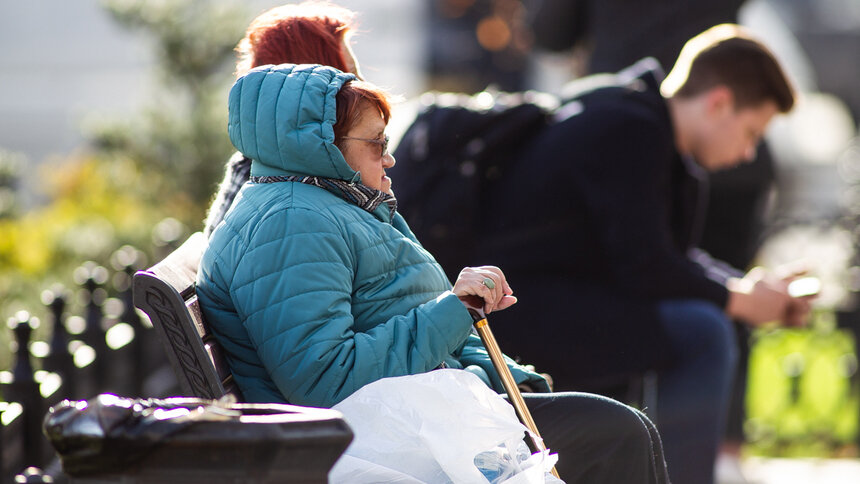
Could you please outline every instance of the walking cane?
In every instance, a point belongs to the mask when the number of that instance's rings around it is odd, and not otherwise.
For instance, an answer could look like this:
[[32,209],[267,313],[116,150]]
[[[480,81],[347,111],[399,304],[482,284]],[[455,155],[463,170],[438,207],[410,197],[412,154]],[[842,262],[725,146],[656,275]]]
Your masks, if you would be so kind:
[[[468,310],[474,321],[474,326],[488,353],[519,419],[531,432],[530,438],[525,440],[532,453],[547,450],[518,387],[507,365],[497,342],[491,330],[486,316],[483,310],[484,300],[477,296],[464,296],[460,298]],[[561,479],[554,466],[551,471],[554,476]]]

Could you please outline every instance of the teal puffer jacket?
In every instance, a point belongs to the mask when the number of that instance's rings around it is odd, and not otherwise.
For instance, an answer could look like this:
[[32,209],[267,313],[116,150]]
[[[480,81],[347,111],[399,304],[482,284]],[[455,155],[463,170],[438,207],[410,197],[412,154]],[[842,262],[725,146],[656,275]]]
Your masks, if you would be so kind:
[[[453,368],[468,366],[480,374],[486,371],[498,392],[502,388],[477,337],[471,334],[471,317],[450,289],[450,283],[431,255],[420,245],[399,213],[392,216],[384,203],[373,214],[324,189],[296,182],[246,183],[226,217],[211,236],[199,269],[197,291],[204,314],[227,355],[227,360],[245,399],[252,402],[279,402],[328,407],[334,405],[364,385],[381,378],[430,371],[444,363]],[[237,81],[229,96],[229,136],[237,149],[252,159],[252,175],[310,175],[358,181],[358,173],[351,169],[334,143],[335,94],[353,76],[328,67],[283,65],[258,67]],[[544,380],[512,363],[516,379],[547,390]]]

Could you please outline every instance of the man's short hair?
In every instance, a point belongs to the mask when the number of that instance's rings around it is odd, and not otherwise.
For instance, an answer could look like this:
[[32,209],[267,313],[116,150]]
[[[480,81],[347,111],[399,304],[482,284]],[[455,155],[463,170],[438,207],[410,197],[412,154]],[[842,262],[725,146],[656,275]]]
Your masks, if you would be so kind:
[[795,95],[791,84],[777,59],[767,47],[742,27],[734,24],[722,24],[711,28],[689,40],[683,48],[675,65],[661,87],[664,95],[680,98],[690,98],[723,84],[733,92],[736,108],[755,107],[767,101],[773,101],[782,113],[788,112],[795,103]]

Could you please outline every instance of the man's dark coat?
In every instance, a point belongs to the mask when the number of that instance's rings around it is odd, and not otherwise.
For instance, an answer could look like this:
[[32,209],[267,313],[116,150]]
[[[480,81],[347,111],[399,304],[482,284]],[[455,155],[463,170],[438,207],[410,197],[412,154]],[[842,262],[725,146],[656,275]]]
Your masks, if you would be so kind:
[[520,301],[513,308],[489,316],[502,349],[553,375],[557,390],[599,389],[601,385],[670,363],[674,355],[657,321],[657,301],[675,299],[701,299],[725,307],[728,293],[722,282],[732,269],[695,252],[706,191],[705,177],[700,168],[682,158],[675,146],[673,127],[667,105],[659,91],[660,71],[655,62],[642,62],[616,76],[610,86],[598,88],[561,107],[557,122],[536,137],[525,149],[520,160],[489,185],[485,194],[486,225],[474,264],[495,264],[503,269]]

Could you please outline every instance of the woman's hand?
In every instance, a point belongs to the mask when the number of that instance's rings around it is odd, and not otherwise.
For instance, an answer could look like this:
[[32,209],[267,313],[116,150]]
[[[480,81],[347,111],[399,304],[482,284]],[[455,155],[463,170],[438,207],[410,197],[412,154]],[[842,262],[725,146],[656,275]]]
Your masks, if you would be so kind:
[[460,273],[452,290],[458,297],[470,295],[478,296],[484,300],[484,312],[488,314],[495,310],[505,309],[517,302],[517,298],[512,296],[512,291],[503,273],[497,266],[481,266],[479,267],[466,267]]

